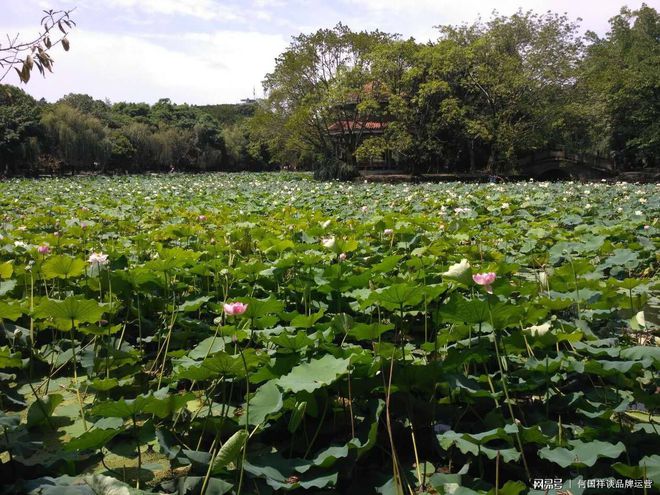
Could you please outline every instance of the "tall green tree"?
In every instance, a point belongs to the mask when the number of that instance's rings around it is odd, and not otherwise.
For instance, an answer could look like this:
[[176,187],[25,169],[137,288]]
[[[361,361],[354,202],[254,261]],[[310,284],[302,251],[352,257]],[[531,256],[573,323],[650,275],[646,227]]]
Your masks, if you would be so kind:
[[377,45],[391,41],[395,37],[378,31],[370,32],[354,32],[341,23],[332,29],[322,29],[310,35],[302,34],[294,38],[288,49],[277,58],[275,70],[266,76],[264,83],[268,96],[263,112],[270,113],[270,117],[261,114],[258,121],[269,127],[277,125],[281,132],[277,143],[285,149],[279,152],[286,156],[292,150],[297,157],[312,154],[328,159],[341,159],[351,166],[355,165],[355,152],[359,144],[359,136],[364,130],[362,123],[368,119],[365,105],[359,106],[365,99],[364,94],[369,92],[368,81],[368,55]]
[[88,170],[101,170],[105,165],[110,155],[111,144],[107,137],[107,129],[99,119],[66,104],[61,103],[52,106],[42,115],[42,122],[48,142],[48,148],[52,155],[60,159],[72,173]]
[[39,141],[43,136],[41,124],[41,106],[30,96],[20,89],[10,85],[0,85],[0,175],[30,174],[36,163],[39,150]]
[[590,43],[583,67],[582,78],[586,89],[585,94],[588,105],[601,111],[599,117],[603,125],[599,128],[607,138],[608,145],[620,168],[652,167],[660,165],[660,83],[660,13],[644,3],[638,11],[622,8],[619,14],[610,20],[611,31],[602,39],[593,33],[589,33]]
[[548,146],[553,129],[561,118],[566,92],[574,85],[583,45],[577,32],[578,26],[565,16],[548,12],[542,15],[520,11],[509,17],[497,15],[486,23],[478,22],[471,25],[440,27],[441,41],[435,46],[439,52],[433,72],[451,85],[453,93],[461,102],[460,116],[463,123],[462,128],[469,146],[471,169],[480,166],[477,155],[486,154],[486,169],[494,170],[498,164],[509,164],[522,153]]

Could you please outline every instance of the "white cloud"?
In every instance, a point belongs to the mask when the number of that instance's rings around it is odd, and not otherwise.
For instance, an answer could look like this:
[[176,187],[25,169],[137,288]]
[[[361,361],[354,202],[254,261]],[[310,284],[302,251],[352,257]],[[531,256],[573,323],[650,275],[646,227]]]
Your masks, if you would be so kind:
[[[571,19],[583,17],[582,27],[603,34],[608,30],[608,19],[617,14],[624,0],[460,0],[283,0],[105,0],[58,0],[59,8],[78,7],[73,15],[79,26],[71,32],[71,52],[54,51],[55,70],[44,81],[37,72],[25,89],[35,96],[55,100],[69,92],[83,92],[98,98],[108,97],[113,101],[154,101],[161,97],[168,97],[177,102],[211,103],[234,102],[251,95],[254,87],[260,95],[262,78],[274,67],[274,58],[286,49],[291,36],[333,26],[340,21],[355,30],[374,29],[415,37],[420,42],[436,39],[439,33],[432,26],[475,21],[479,15],[487,19],[494,9],[508,16],[522,6],[524,10],[567,12]],[[39,5],[48,0],[0,0],[0,34],[20,32],[24,39],[38,31]],[[626,0],[631,9],[639,8],[643,0]],[[18,84],[17,76],[12,73],[3,82]]]
[[355,15],[357,22],[361,19],[366,23],[380,26],[386,31],[397,31],[410,35],[425,37],[433,32],[430,28],[435,25],[470,23],[474,21],[480,16],[486,20],[495,9],[499,14],[509,15],[520,9],[524,11],[532,10],[538,13],[543,13],[549,10],[561,14],[566,12],[572,21],[579,17],[583,19],[581,25],[583,29],[591,29],[603,34],[608,30],[608,19],[618,14],[622,5],[626,4],[633,9],[639,8],[644,0],[588,0],[576,2],[575,0],[504,0],[462,0],[458,2],[453,0],[342,0],[347,7],[347,14],[363,8],[366,15]]
[[[37,98],[42,97],[52,101],[70,92],[90,94],[96,98],[108,98],[112,101],[142,101],[153,102],[160,98],[166,97],[180,103],[211,103],[234,102],[252,95],[253,87],[260,93],[262,76],[274,67],[274,59],[287,45],[282,36],[240,31],[222,31],[211,33],[193,33],[176,36],[177,49],[166,48],[154,40],[134,36],[92,32],[77,29],[71,37],[71,50],[67,53],[59,51],[53,54],[55,61],[54,72],[43,79],[37,72],[25,89]],[[15,77],[9,76],[4,82],[18,84]]]
[[236,6],[214,0],[108,0],[101,2],[94,0],[63,0],[66,2],[77,5],[80,10],[114,13],[123,10],[134,14],[151,15],[188,16],[208,21],[217,20],[232,22],[243,22],[246,16],[243,10]]

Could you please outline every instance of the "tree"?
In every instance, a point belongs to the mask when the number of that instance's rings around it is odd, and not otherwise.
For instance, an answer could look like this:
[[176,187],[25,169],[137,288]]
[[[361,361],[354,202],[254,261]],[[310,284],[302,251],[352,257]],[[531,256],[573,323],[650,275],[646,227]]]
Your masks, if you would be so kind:
[[86,114],[77,109],[66,104],[60,103],[52,106],[42,117],[42,124],[45,130],[51,155],[55,156],[64,162],[72,172],[80,172],[86,170],[93,170],[104,167],[111,153],[111,144],[107,137],[107,129],[99,119],[91,115]]
[[[7,44],[0,43],[0,82],[4,79],[13,67],[16,71],[21,82],[25,83],[29,81],[32,69],[36,67],[44,77],[46,70],[52,72],[54,61],[50,54],[51,49],[60,43],[66,52],[70,45],[67,36],[68,32],[76,25],[70,16],[72,10],[44,10],[44,16],[41,20],[42,31],[34,38],[28,41],[21,40],[18,34],[12,37],[7,34]],[[56,26],[60,32],[55,31]],[[20,64],[21,70],[17,69]]]
[[29,174],[39,152],[38,140],[42,137],[42,130],[40,122],[41,114],[41,108],[33,98],[20,89],[13,86],[0,85],[0,175],[12,175],[18,173]]
[[369,118],[367,105],[362,105],[368,92],[368,55],[375,46],[388,42],[396,37],[378,31],[370,32],[353,32],[341,23],[331,29],[322,29],[310,35],[302,34],[294,38],[288,49],[277,58],[275,70],[266,76],[264,87],[268,94],[263,111],[271,114],[270,119],[261,114],[258,121],[271,128],[263,133],[275,131],[280,135],[270,141],[284,147],[277,152],[282,156],[294,155],[300,158],[311,154],[326,158],[340,158],[350,165],[355,165],[355,155],[364,127],[362,123]]
[[567,17],[548,12],[542,15],[519,11],[510,17],[496,16],[484,24],[480,22],[457,27],[449,26],[440,27],[441,41],[436,45],[440,53],[436,60],[437,68],[433,71],[452,86],[452,91],[462,104],[460,114],[464,136],[468,143],[471,168],[478,166],[475,155],[483,152],[486,156],[486,169],[493,170],[498,164],[509,164],[522,153],[547,147],[557,121],[561,119],[566,93],[575,83],[576,73],[583,47],[581,39],[577,34],[577,24],[569,21]]
[[96,100],[90,96],[85,94],[69,93],[57,101],[57,103],[64,103],[79,110],[84,113],[91,114],[103,120],[107,120],[110,107],[107,101]]
[[443,160],[451,161],[451,143],[455,141],[447,135],[455,126],[454,119],[449,117],[447,110],[452,101],[449,97],[449,84],[440,76],[436,77],[431,71],[437,50],[433,46],[417,44],[413,39],[407,40],[396,40],[390,43],[377,46],[370,55],[371,61],[371,77],[380,83],[386,96],[386,106],[381,109],[381,120],[387,123],[382,136],[368,137],[357,150],[357,155],[361,158],[377,158],[389,152],[396,159],[399,167],[406,168],[412,173],[431,170],[438,167]]
[[610,20],[611,31],[603,39],[589,32],[590,43],[582,70],[582,75],[588,106],[600,110],[599,121],[603,123],[599,129],[605,137],[619,167],[626,169],[637,166],[650,167],[659,165],[660,149],[660,54],[660,14],[654,9],[644,4],[638,11],[632,11],[626,8],[621,9],[620,14]]

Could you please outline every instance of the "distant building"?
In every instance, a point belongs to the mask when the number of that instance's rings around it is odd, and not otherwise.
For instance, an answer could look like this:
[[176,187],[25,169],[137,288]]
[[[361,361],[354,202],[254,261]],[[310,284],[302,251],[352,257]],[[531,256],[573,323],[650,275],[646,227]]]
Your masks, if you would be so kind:
[[[395,163],[390,152],[385,152],[382,156],[360,161],[355,159],[355,152],[367,138],[383,135],[388,125],[388,120],[385,116],[385,108],[389,100],[387,89],[381,83],[371,82],[364,85],[361,91],[351,94],[345,101],[334,108],[334,113],[346,117],[334,121],[328,127],[327,131],[334,144],[336,156],[342,161],[355,164],[359,169],[380,168],[391,168]],[[357,106],[367,98],[372,98],[378,103],[379,109],[366,113],[361,113]]]

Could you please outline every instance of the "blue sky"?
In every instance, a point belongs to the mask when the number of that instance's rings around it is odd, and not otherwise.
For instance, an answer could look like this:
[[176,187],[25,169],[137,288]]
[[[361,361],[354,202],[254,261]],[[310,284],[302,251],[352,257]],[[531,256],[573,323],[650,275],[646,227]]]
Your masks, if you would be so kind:
[[[36,33],[42,9],[76,9],[72,16],[79,26],[70,34],[71,50],[66,54],[59,47],[52,53],[55,60],[54,73],[43,79],[37,73],[24,89],[34,96],[53,101],[70,92],[83,93],[113,101],[143,101],[151,103],[165,96],[175,102],[200,104],[236,102],[253,94],[261,96],[261,82],[265,74],[273,69],[275,57],[285,50],[292,36],[325,27],[333,27],[339,20],[353,29],[379,29],[424,41],[436,38],[435,25],[472,22],[479,16],[488,17],[493,10],[509,15],[519,8],[524,10],[566,12],[572,19],[582,17],[582,30],[591,29],[602,35],[608,30],[608,19],[618,13],[625,0],[459,0],[243,0],[0,0],[0,35],[20,33],[24,38]],[[2,82],[19,85],[18,78],[12,73]],[[638,8],[642,1],[628,1],[628,7]],[[657,8],[657,0],[646,3]]]

